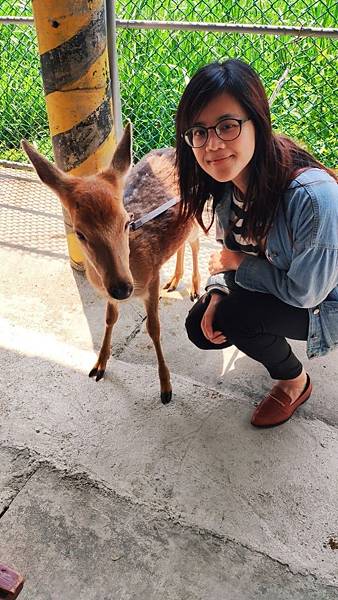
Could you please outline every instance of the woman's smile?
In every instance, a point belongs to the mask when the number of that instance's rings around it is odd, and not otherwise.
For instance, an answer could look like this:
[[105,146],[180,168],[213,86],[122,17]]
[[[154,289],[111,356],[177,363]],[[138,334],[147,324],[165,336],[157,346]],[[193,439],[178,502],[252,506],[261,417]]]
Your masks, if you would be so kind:
[[214,164],[216,165],[224,162],[229,161],[229,159],[233,158],[233,155],[229,155],[229,156],[220,157],[216,157],[208,159],[207,160],[208,163],[212,165]]

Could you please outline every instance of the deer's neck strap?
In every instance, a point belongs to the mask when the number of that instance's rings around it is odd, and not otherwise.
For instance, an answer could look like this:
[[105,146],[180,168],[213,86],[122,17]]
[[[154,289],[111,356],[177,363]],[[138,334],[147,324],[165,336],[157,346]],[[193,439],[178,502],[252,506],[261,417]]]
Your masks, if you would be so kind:
[[180,202],[180,197],[174,197],[169,200],[155,209],[144,215],[138,219],[131,221],[130,226],[130,230],[134,231],[161,214],[171,207]]

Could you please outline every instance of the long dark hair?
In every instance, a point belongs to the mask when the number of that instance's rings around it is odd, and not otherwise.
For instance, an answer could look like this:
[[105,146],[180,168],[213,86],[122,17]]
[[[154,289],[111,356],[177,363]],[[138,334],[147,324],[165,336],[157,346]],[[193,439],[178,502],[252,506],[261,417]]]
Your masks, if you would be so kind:
[[244,198],[245,218],[243,224],[244,234],[258,241],[265,237],[270,227],[278,205],[296,169],[307,167],[315,167],[324,169],[337,180],[334,172],[323,165],[308,152],[286,136],[274,134],[272,130],[269,105],[265,90],[257,74],[248,64],[236,59],[229,59],[222,63],[214,62],[199,69],[189,82],[181,98],[176,115],[176,165],[178,172],[181,200],[181,214],[185,219],[194,216],[205,231],[209,229],[203,222],[202,215],[205,203],[211,196],[213,200],[213,212],[224,191],[224,183],[217,182],[199,167],[192,150],[185,142],[183,136],[184,131],[193,125],[197,116],[212,99],[225,92],[233,96],[243,107],[254,124],[255,132],[255,151],[250,163],[248,185]]

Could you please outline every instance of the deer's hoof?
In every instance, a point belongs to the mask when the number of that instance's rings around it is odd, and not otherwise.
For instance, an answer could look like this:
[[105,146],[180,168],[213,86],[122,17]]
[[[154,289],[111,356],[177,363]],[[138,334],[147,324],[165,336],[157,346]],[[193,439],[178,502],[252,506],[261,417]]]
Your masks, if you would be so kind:
[[200,293],[197,291],[195,291],[191,290],[190,295],[190,299],[193,303],[196,299],[197,301],[200,297]]
[[161,401],[163,404],[167,404],[171,401],[172,397],[172,391],[167,391],[169,392],[161,392]]
[[166,283],[163,287],[162,289],[168,291],[166,292],[171,292],[176,290],[179,282],[179,279],[177,279],[174,277]]
[[90,371],[89,376],[90,377],[96,377],[96,382],[100,381],[104,376],[105,370],[103,369],[98,369],[95,367]]

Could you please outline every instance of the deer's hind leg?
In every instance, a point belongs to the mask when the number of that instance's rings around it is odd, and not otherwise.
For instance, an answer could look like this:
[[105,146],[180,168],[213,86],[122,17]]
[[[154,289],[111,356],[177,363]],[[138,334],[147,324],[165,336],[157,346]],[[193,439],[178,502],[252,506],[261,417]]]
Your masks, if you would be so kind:
[[[190,299],[193,301],[200,297],[200,287],[201,279],[199,269],[199,252],[200,248],[199,231],[197,224],[194,224],[191,232],[188,237],[188,241],[190,245],[192,253],[193,268],[192,277],[192,282],[190,292]],[[176,262],[174,275],[171,278],[162,288],[165,289],[169,292],[173,291],[177,288],[179,283],[183,276],[184,272],[185,243],[183,243],[176,253]]]
[[179,283],[183,276],[184,270],[185,243],[183,243],[176,253],[176,260],[175,271],[173,275],[167,283],[162,287],[170,292],[176,290]]
[[170,374],[164,359],[160,339],[159,303],[159,295],[160,281],[159,274],[150,282],[148,288],[148,293],[144,301],[147,314],[147,320],[146,324],[148,333],[154,344],[158,362],[158,369],[160,381],[161,396],[161,400],[163,404],[169,403],[172,397],[172,389],[170,379]]
[[114,325],[118,318],[119,312],[117,303],[107,302],[106,311],[106,320],[105,331],[102,343],[100,352],[97,360],[93,368],[90,372],[88,377],[96,377],[96,382],[103,378],[108,360],[110,356],[112,331]]
[[188,239],[191,248],[192,254],[193,267],[192,278],[192,284],[190,293],[190,297],[192,301],[200,297],[200,289],[201,279],[199,269],[199,252],[200,248],[199,231],[197,225],[195,225]]

